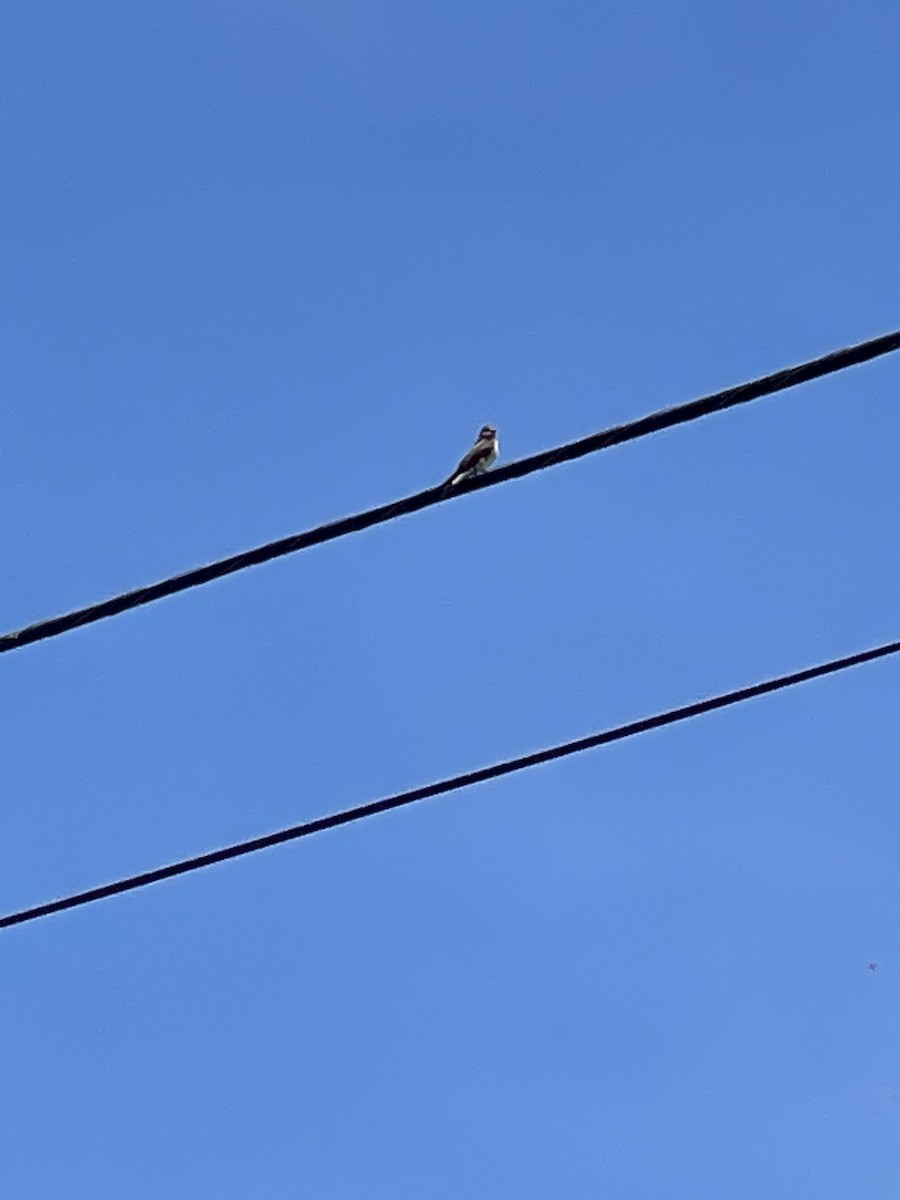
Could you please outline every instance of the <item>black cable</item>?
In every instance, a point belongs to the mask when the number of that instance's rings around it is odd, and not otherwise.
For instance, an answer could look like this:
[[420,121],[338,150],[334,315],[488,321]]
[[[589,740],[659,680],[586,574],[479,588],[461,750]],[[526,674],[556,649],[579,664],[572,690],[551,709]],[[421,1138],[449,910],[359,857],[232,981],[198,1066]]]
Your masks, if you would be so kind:
[[105,619],[261,563],[327,542],[442,502],[454,496],[486,488],[714,413],[781,391],[900,349],[900,330],[726,390],[613,427],[575,441],[505,465],[449,489],[442,484],[394,502],[295,534],[143,587],[0,636],[0,654],[65,633],[77,627]]
[[186,859],[40,905],[0,917],[0,929],[22,924],[246,855],[427,799],[672,724],[900,652],[900,640],[868,650],[622,725],[573,741],[456,776]]

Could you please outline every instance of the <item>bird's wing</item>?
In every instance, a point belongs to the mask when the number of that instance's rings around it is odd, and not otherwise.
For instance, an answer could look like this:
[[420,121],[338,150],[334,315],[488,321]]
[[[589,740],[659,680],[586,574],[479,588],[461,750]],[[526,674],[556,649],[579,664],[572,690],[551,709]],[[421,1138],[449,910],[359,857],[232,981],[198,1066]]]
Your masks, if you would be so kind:
[[472,470],[480,460],[489,455],[492,449],[492,441],[479,439],[475,444],[463,457],[449,478],[449,482],[455,482]]

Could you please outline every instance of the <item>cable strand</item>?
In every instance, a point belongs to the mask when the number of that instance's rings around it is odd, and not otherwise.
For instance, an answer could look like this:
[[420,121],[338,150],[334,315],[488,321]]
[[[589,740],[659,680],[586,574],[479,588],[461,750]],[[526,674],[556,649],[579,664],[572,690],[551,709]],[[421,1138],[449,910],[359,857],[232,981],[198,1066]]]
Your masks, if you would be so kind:
[[113,882],[0,917],[0,929],[8,928],[125,893],[383,813],[625,739],[896,654],[900,651],[898,640],[647,717],[561,744],[373,801],[117,880]]
[[900,349],[900,330],[733,387],[596,433],[499,467],[449,489],[442,484],[392,502],[294,534],[96,603],[0,635],[0,654],[5,653],[132,610],[240,571],[422,510],[464,494],[477,491],[668,429],[802,384],[871,360]]

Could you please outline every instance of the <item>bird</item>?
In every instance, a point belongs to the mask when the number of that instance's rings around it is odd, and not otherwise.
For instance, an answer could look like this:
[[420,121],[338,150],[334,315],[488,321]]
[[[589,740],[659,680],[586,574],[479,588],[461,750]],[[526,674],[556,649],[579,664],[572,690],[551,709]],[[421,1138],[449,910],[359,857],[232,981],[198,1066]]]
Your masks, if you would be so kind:
[[452,487],[464,480],[479,475],[488,469],[496,460],[499,450],[499,441],[496,429],[486,424],[481,427],[474,445],[463,457],[454,471],[445,482],[445,487]]

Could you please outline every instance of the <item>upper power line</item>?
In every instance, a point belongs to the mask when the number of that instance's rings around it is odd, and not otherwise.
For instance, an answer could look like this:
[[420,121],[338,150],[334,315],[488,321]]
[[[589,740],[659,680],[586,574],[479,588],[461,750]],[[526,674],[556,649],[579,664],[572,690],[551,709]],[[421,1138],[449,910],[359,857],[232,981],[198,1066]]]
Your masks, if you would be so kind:
[[441,484],[399,500],[280,539],[59,616],[37,622],[22,629],[0,635],[1,654],[119,614],[259,564],[413,513],[461,494],[491,487],[510,480],[722,411],[862,363],[900,349],[900,330],[730,388],[635,420],[513,462],[463,482],[450,491]]
[[900,652],[900,641],[894,641],[867,650],[657,714],[530,754],[511,759],[319,818],[118,880],[110,883],[0,917],[0,929],[22,924],[143,887],[382,813],[627,738],[832,674]]

